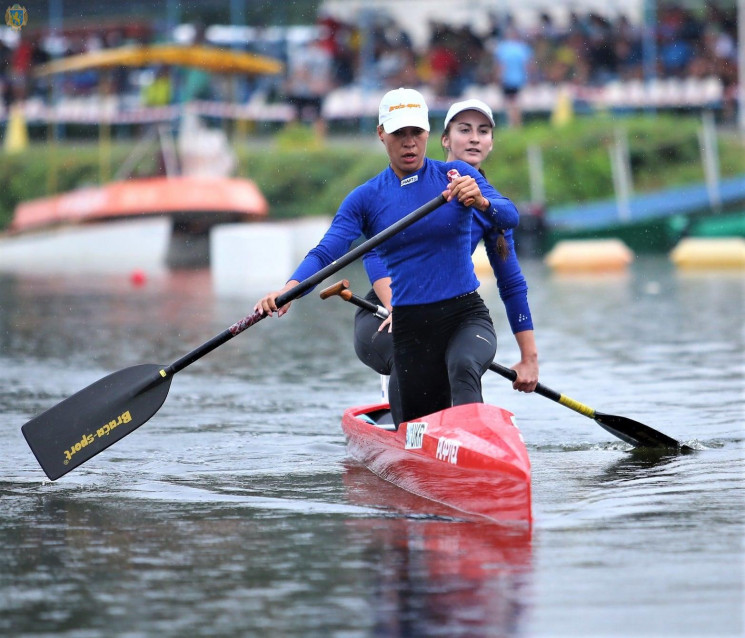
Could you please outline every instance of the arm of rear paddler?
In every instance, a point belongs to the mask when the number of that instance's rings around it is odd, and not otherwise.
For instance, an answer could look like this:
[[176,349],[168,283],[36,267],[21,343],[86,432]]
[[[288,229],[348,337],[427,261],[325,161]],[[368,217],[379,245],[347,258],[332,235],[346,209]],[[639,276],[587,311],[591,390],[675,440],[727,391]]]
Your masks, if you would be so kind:
[[517,228],[519,221],[519,211],[512,201],[497,191],[479,172],[474,170],[475,174],[474,176],[481,190],[482,196],[488,201],[489,205],[485,210],[473,209],[485,217],[493,228],[506,229]]
[[374,285],[377,280],[388,277],[388,272],[386,267],[376,249],[373,249],[362,257],[363,265],[371,285]]
[[504,305],[510,326],[513,334],[527,330],[533,330],[532,314],[527,299],[528,286],[522,271],[517,257],[512,229],[504,233],[504,238],[507,248],[507,254],[505,259],[499,254],[497,244],[498,234],[492,230],[484,233],[484,242],[487,256],[494,273],[500,297]]

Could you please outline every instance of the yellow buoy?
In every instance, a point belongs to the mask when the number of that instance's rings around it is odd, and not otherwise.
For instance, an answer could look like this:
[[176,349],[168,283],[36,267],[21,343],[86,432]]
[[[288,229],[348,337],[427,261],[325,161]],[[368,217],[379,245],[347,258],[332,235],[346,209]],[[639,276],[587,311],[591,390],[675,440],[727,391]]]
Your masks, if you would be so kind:
[[603,239],[601,240],[565,240],[558,242],[546,256],[544,262],[555,271],[564,272],[599,272],[623,270],[634,261],[634,253],[619,239]]
[[685,269],[745,268],[745,237],[721,237],[717,238],[683,238],[670,253],[670,258],[677,267]]

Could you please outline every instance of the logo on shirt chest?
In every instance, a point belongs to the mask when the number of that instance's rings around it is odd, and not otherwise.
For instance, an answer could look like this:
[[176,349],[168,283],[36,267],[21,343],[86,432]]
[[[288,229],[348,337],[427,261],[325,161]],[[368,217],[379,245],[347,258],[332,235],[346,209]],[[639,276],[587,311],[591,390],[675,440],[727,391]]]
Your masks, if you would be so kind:
[[400,185],[402,187],[412,183],[414,183],[418,181],[418,175],[414,175],[401,180]]

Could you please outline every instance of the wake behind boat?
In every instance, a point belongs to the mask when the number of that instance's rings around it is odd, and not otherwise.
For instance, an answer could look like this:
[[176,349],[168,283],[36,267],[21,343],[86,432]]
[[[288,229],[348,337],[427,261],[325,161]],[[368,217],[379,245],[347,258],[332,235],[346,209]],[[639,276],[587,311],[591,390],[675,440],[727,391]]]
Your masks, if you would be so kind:
[[350,455],[380,477],[405,490],[467,514],[501,523],[531,523],[531,474],[530,461],[521,434],[514,422],[514,415],[507,410],[486,404],[471,404],[450,408],[401,425],[398,430],[394,429],[387,403],[348,408],[344,413],[342,423]]

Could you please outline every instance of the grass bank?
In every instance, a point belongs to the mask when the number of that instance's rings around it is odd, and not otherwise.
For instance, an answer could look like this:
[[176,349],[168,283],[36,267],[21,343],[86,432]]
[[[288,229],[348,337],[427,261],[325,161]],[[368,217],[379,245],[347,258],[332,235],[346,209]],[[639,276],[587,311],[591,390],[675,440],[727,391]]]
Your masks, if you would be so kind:
[[[531,200],[531,181],[527,148],[540,149],[545,196],[548,207],[607,198],[614,194],[609,148],[620,138],[628,145],[634,191],[639,193],[704,181],[700,136],[701,120],[697,117],[658,115],[642,117],[613,118],[609,116],[581,117],[558,129],[547,123],[533,123],[518,131],[503,129],[495,130],[494,151],[484,167],[492,184],[516,202]],[[231,137],[238,160],[238,174],[255,181],[267,197],[273,217],[282,218],[334,213],[342,197],[386,166],[386,155],[374,132],[333,137],[321,144],[304,127],[289,127],[271,137],[253,137],[234,132]],[[94,141],[53,145],[37,143],[22,153],[3,156],[0,166],[0,228],[6,227],[18,202],[101,182],[123,165],[135,142],[123,141],[113,143],[108,160],[102,164],[100,150]],[[745,154],[742,140],[731,131],[720,131],[717,137],[721,177],[745,174]],[[146,176],[156,168],[156,158],[148,155],[135,173]],[[432,131],[429,156],[442,158],[438,132]]]

